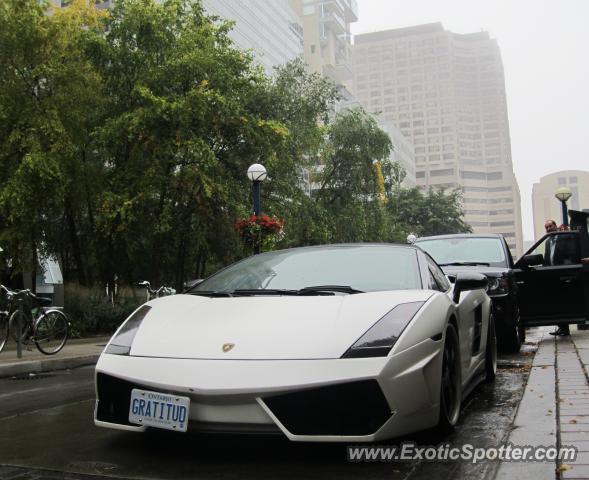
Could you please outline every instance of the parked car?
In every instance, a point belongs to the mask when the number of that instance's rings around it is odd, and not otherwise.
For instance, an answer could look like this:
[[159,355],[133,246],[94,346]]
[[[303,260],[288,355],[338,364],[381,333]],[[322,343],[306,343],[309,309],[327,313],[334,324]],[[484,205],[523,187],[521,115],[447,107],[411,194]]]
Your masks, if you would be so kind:
[[459,273],[452,285],[435,262],[422,249],[404,245],[349,244],[299,248],[265,253],[244,259],[216,273],[183,294],[155,299],[138,308],[115,333],[97,362],[95,425],[141,433],[149,428],[222,432],[279,433],[294,441],[376,441],[436,426],[446,430],[457,422],[463,397],[484,379],[493,380],[496,370],[496,340],[489,298],[485,292],[487,278],[477,273]]
[[513,259],[507,244],[503,236],[496,234],[453,234],[418,238],[414,243],[432,256],[447,275],[451,278],[461,272],[478,272],[488,277],[489,281],[487,293],[492,298],[499,350],[512,353],[520,350],[521,345],[525,338],[525,327],[521,320],[517,295],[518,286],[516,282]]
[[589,212],[570,211],[570,230],[546,234],[527,251],[515,264],[504,239],[498,235],[451,235],[420,238],[414,243],[432,255],[449,276],[462,271],[475,271],[487,275],[489,279],[488,293],[493,301],[498,337],[498,345],[506,351],[513,352],[518,350],[527,326],[578,324],[589,324],[589,238],[588,230]]

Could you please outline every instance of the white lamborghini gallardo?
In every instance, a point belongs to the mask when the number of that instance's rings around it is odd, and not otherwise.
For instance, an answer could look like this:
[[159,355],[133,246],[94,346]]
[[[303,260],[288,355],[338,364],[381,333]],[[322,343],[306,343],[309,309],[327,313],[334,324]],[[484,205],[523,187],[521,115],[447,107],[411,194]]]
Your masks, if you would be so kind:
[[486,277],[475,273],[448,279],[434,261],[416,246],[375,244],[347,244],[290,249],[252,256],[223,269],[184,293],[151,301],[138,308],[116,332],[101,355],[96,368],[96,390],[95,425],[138,432],[151,428],[222,432],[281,433],[294,441],[374,441],[397,436],[438,425],[446,429],[457,423],[462,398],[481,381],[494,379],[496,368],[496,341],[489,296],[485,295]]

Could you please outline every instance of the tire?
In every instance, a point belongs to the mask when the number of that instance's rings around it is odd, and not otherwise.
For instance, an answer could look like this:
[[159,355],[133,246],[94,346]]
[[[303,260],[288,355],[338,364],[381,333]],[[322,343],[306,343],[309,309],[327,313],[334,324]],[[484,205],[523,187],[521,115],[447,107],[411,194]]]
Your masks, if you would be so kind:
[[39,351],[47,355],[52,355],[57,353],[63,348],[67,341],[69,333],[69,326],[66,315],[58,310],[48,310],[35,322],[34,337],[35,343]]
[[524,344],[526,340],[526,328],[520,321],[519,324],[519,334],[521,342],[521,344]]
[[0,312],[0,352],[2,351],[8,339],[9,333],[9,318],[8,312]]
[[[18,309],[13,312],[10,316],[9,323],[9,332],[12,339],[16,342],[18,342],[18,338],[20,335],[20,340],[22,344],[26,343],[29,332],[29,328],[30,322],[29,317],[22,310]],[[19,319],[20,321],[20,330],[19,327]]]
[[489,383],[493,382],[495,380],[497,368],[497,342],[494,318],[492,312],[489,317],[489,322],[485,353],[485,381]]
[[520,316],[518,310],[514,315],[514,319],[510,326],[503,329],[501,339],[501,350],[506,353],[518,353],[523,342],[522,333],[523,331],[525,339],[525,330],[521,324]]
[[455,327],[451,324],[447,324],[442,362],[442,367],[440,387],[440,404],[438,430],[445,432],[451,431],[459,419],[462,396],[461,387],[460,353],[458,338]]

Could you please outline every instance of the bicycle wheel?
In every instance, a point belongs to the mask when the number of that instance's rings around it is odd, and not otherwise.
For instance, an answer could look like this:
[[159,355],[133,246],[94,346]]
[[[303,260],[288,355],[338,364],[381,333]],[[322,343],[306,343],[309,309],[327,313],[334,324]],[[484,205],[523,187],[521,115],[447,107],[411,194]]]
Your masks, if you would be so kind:
[[8,312],[2,311],[0,314],[0,353],[5,345],[8,339],[9,331],[9,317]]
[[35,324],[34,335],[34,341],[39,351],[47,355],[55,354],[63,348],[68,338],[69,328],[67,317],[60,310],[49,310],[39,317]]
[[9,331],[10,335],[15,342],[18,342],[19,335],[22,344],[26,343],[29,332],[30,324],[31,324],[29,316],[23,311],[19,309],[14,311],[10,316],[9,323]]

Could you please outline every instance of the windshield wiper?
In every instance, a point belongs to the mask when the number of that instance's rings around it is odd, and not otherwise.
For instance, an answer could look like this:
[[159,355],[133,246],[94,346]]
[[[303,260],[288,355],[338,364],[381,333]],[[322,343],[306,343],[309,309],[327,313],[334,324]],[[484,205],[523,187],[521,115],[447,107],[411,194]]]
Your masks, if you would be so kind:
[[337,285],[319,285],[317,286],[311,286],[302,288],[297,292],[301,295],[326,294],[324,292],[339,292],[343,293],[352,294],[364,293],[363,291],[355,289],[351,286]]
[[233,297],[232,293],[228,292],[218,291],[201,291],[195,290],[197,291],[194,291],[186,292],[191,295],[203,296],[214,297]]
[[303,288],[299,290],[279,289],[237,289],[230,292],[216,291],[196,291],[190,292],[190,294],[203,296],[218,297],[255,296],[274,295],[274,296],[323,295],[335,295],[335,291],[348,294],[365,293],[349,286],[337,285],[317,285]]
[[230,293],[234,296],[244,296],[267,295],[298,295],[298,291],[294,290],[280,289],[237,289]]
[[490,263],[484,262],[453,262],[449,263],[441,263],[437,264],[441,267],[446,266],[490,266]]

